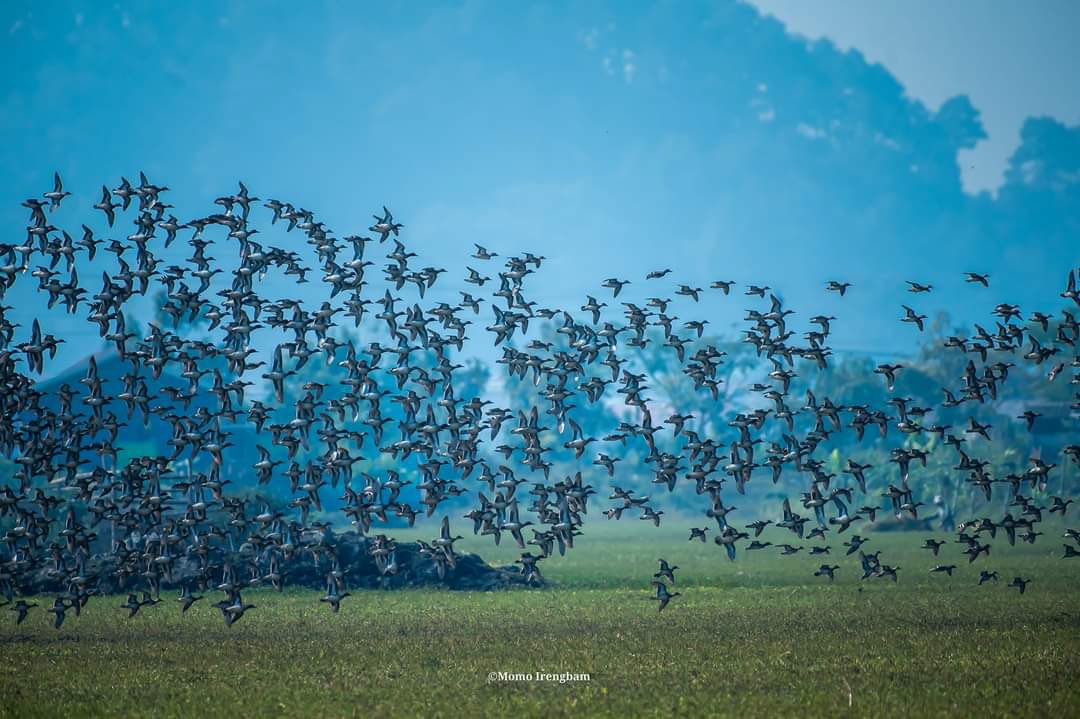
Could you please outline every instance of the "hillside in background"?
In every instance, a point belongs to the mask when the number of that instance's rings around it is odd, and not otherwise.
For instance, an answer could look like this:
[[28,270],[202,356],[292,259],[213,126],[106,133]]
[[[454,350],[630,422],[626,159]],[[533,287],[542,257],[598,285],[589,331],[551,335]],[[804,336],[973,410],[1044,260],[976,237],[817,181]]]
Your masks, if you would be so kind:
[[[344,6],[314,10],[294,24],[291,8],[227,7],[215,27],[193,8],[134,3],[122,12],[89,12],[43,57],[36,42],[74,16],[63,5],[42,9],[2,52],[6,60],[31,63],[36,71],[4,79],[1,133],[0,164],[5,194],[0,217],[10,229],[26,224],[20,200],[49,186],[54,167],[78,195],[53,221],[75,230],[92,212],[100,184],[145,169],[151,177],[178,189],[170,196],[182,220],[200,213],[242,178],[262,197],[281,197],[317,210],[339,235],[361,232],[383,202],[406,224],[410,247],[425,261],[451,270],[430,298],[455,301],[474,241],[506,254],[530,249],[550,258],[533,287],[539,303],[577,307],[608,275],[633,279],[626,293],[639,298],[674,288],[641,282],[646,270],[672,266],[671,280],[702,285],[717,278],[771,285],[797,313],[797,324],[819,311],[834,314],[836,348],[905,354],[915,339],[895,327],[903,301],[928,314],[944,309],[958,322],[986,321],[995,301],[1017,302],[1025,311],[1052,309],[1068,268],[1080,264],[1075,242],[1080,223],[1080,130],[1046,118],[1029,120],[1000,193],[969,196],[962,189],[956,154],[985,136],[977,109],[962,95],[933,110],[910,98],[888,70],[824,41],[808,42],[741,2],[681,4],[679,14],[643,5],[594,4],[565,13],[486,3],[436,11],[395,4],[377,9]],[[54,310],[49,326],[75,333],[54,367],[64,367],[97,340],[87,328]],[[711,293],[702,301],[718,329],[741,317],[750,300]],[[25,328],[39,310],[23,284],[4,300]],[[961,281],[967,269],[990,273],[993,299]],[[835,277],[856,283],[846,299],[824,295],[822,283]],[[315,295],[272,275],[270,289],[315,302]],[[934,294],[915,298],[904,292],[906,278],[935,284]],[[257,219],[267,242],[283,241],[266,216]],[[179,243],[163,256],[179,261]]]

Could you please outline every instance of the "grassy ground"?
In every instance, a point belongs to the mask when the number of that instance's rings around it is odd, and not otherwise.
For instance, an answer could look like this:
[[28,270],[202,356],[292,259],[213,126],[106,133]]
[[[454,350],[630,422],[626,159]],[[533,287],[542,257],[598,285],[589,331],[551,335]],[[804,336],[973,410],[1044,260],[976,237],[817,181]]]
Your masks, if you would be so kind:
[[[936,560],[917,548],[923,536],[873,535],[867,549],[882,549],[884,562],[901,565],[900,581],[858,580],[858,565],[832,540],[840,569],[833,585],[812,576],[820,558],[776,556],[770,549],[729,562],[718,547],[688,542],[681,524],[656,529],[624,523],[590,527],[572,554],[541,564],[555,588],[480,594],[437,591],[357,592],[334,617],[313,592],[245,593],[258,607],[229,630],[205,600],[182,619],[174,602],[151,608],[128,621],[117,598],[94,599],[84,614],[55,632],[39,608],[18,628],[7,615],[0,624],[0,716],[392,716],[824,716],[844,712],[864,716],[1077,715],[1080,711],[1080,561],[1059,559],[1061,547],[1049,532],[1040,545],[1011,549],[998,539],[991,557],[969,565],[953,544],[943,550],[942,562],[961,564],[953,579],[927,573]],[[679,565],[677,589],[684,592],[661,614],[649,600],[648,582],[660,555]],[[489,681],[489,673],[589,673],[590,681]],[[510,560],[518,553],[505,545],[493,553],[488,540],[474,545],[492,560]],[[1017,572],[1035,579],[1024,596],[1004,586]],[[975,586],[981,566],[999,570],[1002,582]]]

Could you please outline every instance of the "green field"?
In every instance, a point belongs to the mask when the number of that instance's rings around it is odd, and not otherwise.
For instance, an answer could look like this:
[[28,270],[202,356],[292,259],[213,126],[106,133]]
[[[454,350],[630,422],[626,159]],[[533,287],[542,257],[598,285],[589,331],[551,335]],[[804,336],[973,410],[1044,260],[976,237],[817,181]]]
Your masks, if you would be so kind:
[[[672,523],[659,529],[626,522],[587,526],[574,552],[541,564],[552,588],[488,593],[358,591],[335,616],[309,591],[244,593],[258,607],[229,630],[206,600],[182,618],[173,600],[126,620],[120,598],[95,598],[81,617],[54,631],[39,608],[18,628],[10,614],[0,625],[0,716],[445,716],[831,716],[842,713],[864,716],[1077,716],[1080,712],[1080,561],[1060,559],[1061,547],[1048,526],[1040,545],[1011,548],[999,537],[991,557],[968,566],[955,544],[943,548],[941,562],[961,564],[952,579],[927,573],[936,560],[918,547],[924,535],[872,535],[867,549],[883,549],[883,561],[900,566],[900,581],[859,580],[858,561],[844,556],[834,536],[832,564],[842,565],[833,584],[812,576],[820,558],[777,556],[773,550],[744,554],[732,564],[717,546],[687,542],[683,524]],[[675,589],[683,591],[662,614],[648,598],[651,575],[660,555],[679,565]],[[488,681],[491,673],[589,673],[589,681]],[[510,560],[518,551],[469,538],[462,549],[480,549],[491,561]],[[1016,573],[1035,579],[1024,596],[1004,586]],[[976,587],[982,567],[998,569],[1003,581]],[[792,535],[766,532],[777,543]]]

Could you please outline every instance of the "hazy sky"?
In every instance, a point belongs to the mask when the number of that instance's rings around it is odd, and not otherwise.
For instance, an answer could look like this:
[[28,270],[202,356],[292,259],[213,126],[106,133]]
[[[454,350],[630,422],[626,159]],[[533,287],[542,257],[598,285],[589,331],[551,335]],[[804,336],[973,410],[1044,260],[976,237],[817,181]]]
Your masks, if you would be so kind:
[[[434,300],[457,300],[474,241],[506,255],[530,250],[550,257],[530,290],[542,305],[579,308],[588,293],[611,300],[599,283],[607,276],[631,278],[636,301],[686,282],[703,288],[717,278],[771,285],[806,317],[818,311],[845,316],[834,333],[837,348],[903,350],[911,342],[892,322],[913,273],[941,288],[921,309],[971,318],[961,272],[986,267],[984,245],[956,236],[975,225],[960,215],[938,215],[957,182],[953,154],[933,111],[950,95],[969,93],[991,137],[974,151],[973,187],[995,187],[1024,117],[1047,112],[1075,126],[1080,83],[1067,84],[1066,72],[1080,64],[1068,39],[1080,14],[1079,3],[758,3],[800,32],[856,47],[882,70],[822,45],[811,51],[749,6],[725,2],[404,2],[130,2],[110,4],[71,1],[0,3],[0,78],[0,222],[19,240],[27,215],[19,200],[49,189],[56,169],[74,195],[52,219],[76,235],[88,220],[102,238],[111,236],[93,206],[102,185],[145,172],[167,186],[181,222],[214,211],[213,198],[234,191],[240,178],[260,197],[278,197],[312,209],[340,236],[363,231],[384,202],[404,224],[417,264],[447,267]],[[1019,235],[993,249],[1000,263],[1026,266],[995,278],[995,301],[1057,303],[1056,284],[1076,258],[1059,246],[1034,253]],[[101,344],[93,327],[53,311],[47,323],[70,339],[58,366]],[[676,299],[675,312],[709,314],[716,329],[740,320],[749,300],[712,294],[694,309]],[[28,275],[3,299],[25,329],[43,310]],[[323,298],[272,275],[267,291],[313,301]],[[842,301],[823,292],[825,280],[848,279],[861,289]],[[300,239],[259,224],[264,242],[292,248]],[[671,286],[645,285],[645,271],[671,266]],[[96,292],[101,270],[80,270],[80,277]],[[236,252],[222,240],[214,253]]]
[[883,64],[905,87],[908,93],[934,109],[953,94],[967,94],[980,111],[989,137],[972,150],[960,153],[965,186],[970,191],[993,190],[1000,186],[1008,158],[1019,143],[1019,131],[1026,116],[1048,115],[1073,126],[1080,122],[1080,2],[1070,0],[751,0],[752,4],[783,21],[789,30],[813,39],[827,37],[842,48],[857,48],[869,61]]

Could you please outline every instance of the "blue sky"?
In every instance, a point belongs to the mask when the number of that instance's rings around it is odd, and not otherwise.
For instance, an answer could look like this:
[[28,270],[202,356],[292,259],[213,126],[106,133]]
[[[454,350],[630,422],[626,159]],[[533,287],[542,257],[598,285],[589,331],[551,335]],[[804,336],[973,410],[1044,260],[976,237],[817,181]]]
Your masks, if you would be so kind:
[[[643,300],[645,270],[670,265],[675,280],[702,286],[716,278],[773,285],[806,317],[821,311],[848,318],[835,327],[838,347],[899,351],[914,339],[895,330],[905,280],[913,275],[943,287],[921,310],[947,309],[963,320],[985,317],[991,298],[965,294],[961,271],[1008,269],[995,285],[994,301],[1054,302],[1063,273],[1079,259],[1064,238],[1033,246],[1006,203],[980,202],[961,192],[959,156],[985,157],[988,171],[962,172],[967,190],[998,189],[1025,117],[1047,113],[1075,127],[1080,85],[1062,80],[1078,58],[1060,39],[1077,21],[1077,4],[950,3],[810,5],[762,1],[761,6],[807,37],[837,40],[809,45],[748,5],[726,2],[500,3],[279,3],[8,3],[0,11],[4,66],[19,68],[0,79],[0,219],[18,235],[26,217],[19,200],[48,189],[55,168],[76,193],[56,219],[73,229],[89,216],[100,185],[145,172],[166,185],[182,219],[213,211],[212,199],[244,180],[259,197],[279,197],[315,210],[340,236],[361,231],[384,202],[407,225],[406,238],[422,262],[452,269],[436,299],[455,299],[473,240],[504,254],[529,250],[550,257],[530,291],[540,303],[576,307],[608,276],[630,277]],[[748,302],[711,297],[699,307],[676,305],[677,312],[707,314],[719,328],[740,319]],[[53,315],[49,320],[73,341],[63,356],[73,361],[96,338],[88,325]],[[4,299],[23,326],[42,309],[26,281]],[[1067,193],[1037,234],[1062,238],[1078,207]],[[842,302],[821,292],[825,280],[852,280],[858,290]],[[965,93],[972,97],[972,113],[939,114],[945,99]],[[273,292],[321,300],[279,278],[269,280]],[[266,232],[268,243],[299,242]],[[991,137],[976,143],[979,123]]]

